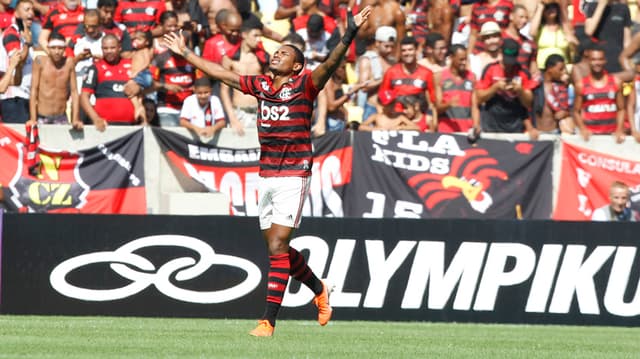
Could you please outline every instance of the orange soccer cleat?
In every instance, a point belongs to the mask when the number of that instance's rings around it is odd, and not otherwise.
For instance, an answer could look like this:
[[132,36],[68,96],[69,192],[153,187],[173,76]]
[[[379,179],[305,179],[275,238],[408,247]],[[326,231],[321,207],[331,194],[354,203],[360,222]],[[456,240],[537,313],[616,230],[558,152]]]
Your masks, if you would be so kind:
[[332,314],[332,309],[329,303],[329,295],[331,291],[324,282],[322,282],[323,288],[320,294],[316,295],[313,301],[318,309],[318,321],[321,326],[325,326],[331,318]]
[[249,332],[250,335],[257,337],[270,337],[273,335],[275,328],[270,324],[268,320],[259,320],[256,328]]

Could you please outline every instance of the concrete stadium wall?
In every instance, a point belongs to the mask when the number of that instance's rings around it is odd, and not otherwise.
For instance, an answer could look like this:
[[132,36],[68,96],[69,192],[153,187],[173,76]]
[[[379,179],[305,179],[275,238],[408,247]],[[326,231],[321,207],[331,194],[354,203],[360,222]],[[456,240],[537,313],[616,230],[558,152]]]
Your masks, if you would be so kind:
[[[224,194],[195,192],[201,189],[189,188],[179,183],[149,128],[144,128],[145,140],[145,173],[148,209],[149,214],[197,215],[228,214],[228,199]],[[71,126],[43,125],[40,131],[40,140],[43,147],[73,151],[87,148],[116,139],[140,128],[136,126],[111,126],[104,132],[96,131],[93,126],[86,126],[83,132],[69,130]],[[587,143],[578,136],[562,136],[567,142],[631,160],[640,160],[640,144],[629,136],[623,144],[616,144],[611,136],[594,136]],[[257,131],[254,127],[246,130],[244,136],[240,136],[230,129],[224,129],[213,138],[199,138],[202,142],[227,148],[252,148],[258,146]],[[545,135],[539,139],[554,141],[553,188],[555,202],[562,160],[560,137]],[[482,137],[509,141],[528,140],[528,136],[523,134],[483,134]],[[196,138],[198,137],[184,128],[177,127],[168,129],[187,137]],[[8,125],[13,129],[24,134],[24,125]]]

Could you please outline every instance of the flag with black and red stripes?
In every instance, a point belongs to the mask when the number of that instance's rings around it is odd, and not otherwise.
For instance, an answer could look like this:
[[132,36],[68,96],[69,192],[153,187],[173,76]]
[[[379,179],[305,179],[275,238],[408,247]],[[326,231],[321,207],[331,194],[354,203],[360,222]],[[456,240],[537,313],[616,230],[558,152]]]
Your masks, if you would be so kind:
[[0,183],[3,193],[3,206],[9,210],[23,212],[52,213],[146,214],[147,210],[145,189],[144,166],[143,131],[139,130],[110,142],[78,151],[51,149],[41,146],[36,140],[37,126],[28,128],[26,137],[8,127],[0,125]]

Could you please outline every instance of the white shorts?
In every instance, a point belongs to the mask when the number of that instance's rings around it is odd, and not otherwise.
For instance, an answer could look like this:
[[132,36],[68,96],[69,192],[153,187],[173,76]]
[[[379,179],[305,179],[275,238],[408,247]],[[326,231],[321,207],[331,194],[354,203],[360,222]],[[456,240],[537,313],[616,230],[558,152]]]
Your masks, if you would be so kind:
[[260,177],[258,188],[259,203],[258,207],[260,227],[262,231],[270,228],[272,224],[276,224],[298,229],[301,221],[301,215],[305,199],[310,186],[310,177]]

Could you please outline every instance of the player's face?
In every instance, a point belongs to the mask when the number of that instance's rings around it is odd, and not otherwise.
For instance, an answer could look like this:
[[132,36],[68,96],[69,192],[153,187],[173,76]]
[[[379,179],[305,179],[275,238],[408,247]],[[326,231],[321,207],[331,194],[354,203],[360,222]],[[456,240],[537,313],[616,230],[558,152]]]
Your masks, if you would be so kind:
[[455,68],[458,72],[462,72],[466,71],[467,65],[467,52],[466,50],[458,49],[460,50],[456,50],[454,54],[452,54],[451,59],[451,64],[452,68]]
[[115,7],[111,6],[104,6],[98,8],[100,23],[103,25],[110,25],[113,23],[113,19],[115,10]]
[[521,29],[525,26],[528,21],[528,14],[526,10],[521,8],[519,8],[511,14],[511,22],[515,25],[516,29],[520,30]]
[[65,48],[62,46],[48,46],[49,55],[52,61],[57,63],[63,60],[65,52]]
[[242,34],[243,38],[244,42],[245,41],[249,48],[253,49],[257,48],[262,36],[262,31],[258,29],[254,29],[249,31]]
[[270,68],[271,72],[277,75],[284,74],[289,74],[293,71],[295,62],[295,53],[293,49],[288,46],[283,46],[274,52],[271,60],[269,70]]
[[85,32],[87,36],[94,39],[98,39],[100,37],[99,24],[99,18],[95,16],[85,16],[83,23]]
[[199,86],[195,87],[194,92],[196,95],[198,102],[201,107],[204,107],[210,100],[210,99],[212,92],[211,88],[206,86]]
[[497,34],[493,34],[482,37],[486,48],[488,52],[494,52],[498,51],[501,45],[501,34],[499,33],[495,33]]
[[401,54],[400,56],[403,64],[412,64],[416,62],[416,54],[417,50],[415,45],[411,44],[406,44],[401,46]]
[[605,55],[603,51],[591,51],[589,58],[589,62],[591,71],[593,73],[600,73],[604,71],[604,67],[606,64],[606,60]]
[[110,63],[114,63],[118,61],[120,57],[120,46],[119,42],[115,39],[108,37],[110,38],[103,39],[102,44],[102,48],[104,60]]
[[443,40],[438,40],[440,41],[436,41],[433,51],[433,55],[434,59],[438,62],[442,62],[444,61],[446,57],[447,47],[446,42]]
[[610,205],[613,210],[618,213],[623,211],[626,207],[629,200],[629,192],[627,188],[613,187],[610,192]]
[[393,51],[395,43],[396,42],[388,41],[383,42],[381,41],[377,41],[376,43],[378,51],[379,54],[384,58],[388,57]]
[[165,34],[174,33],[178,31],[178,19],[174,17],[170,17],[164,21],[161,26],[162,26],[163,34]]

